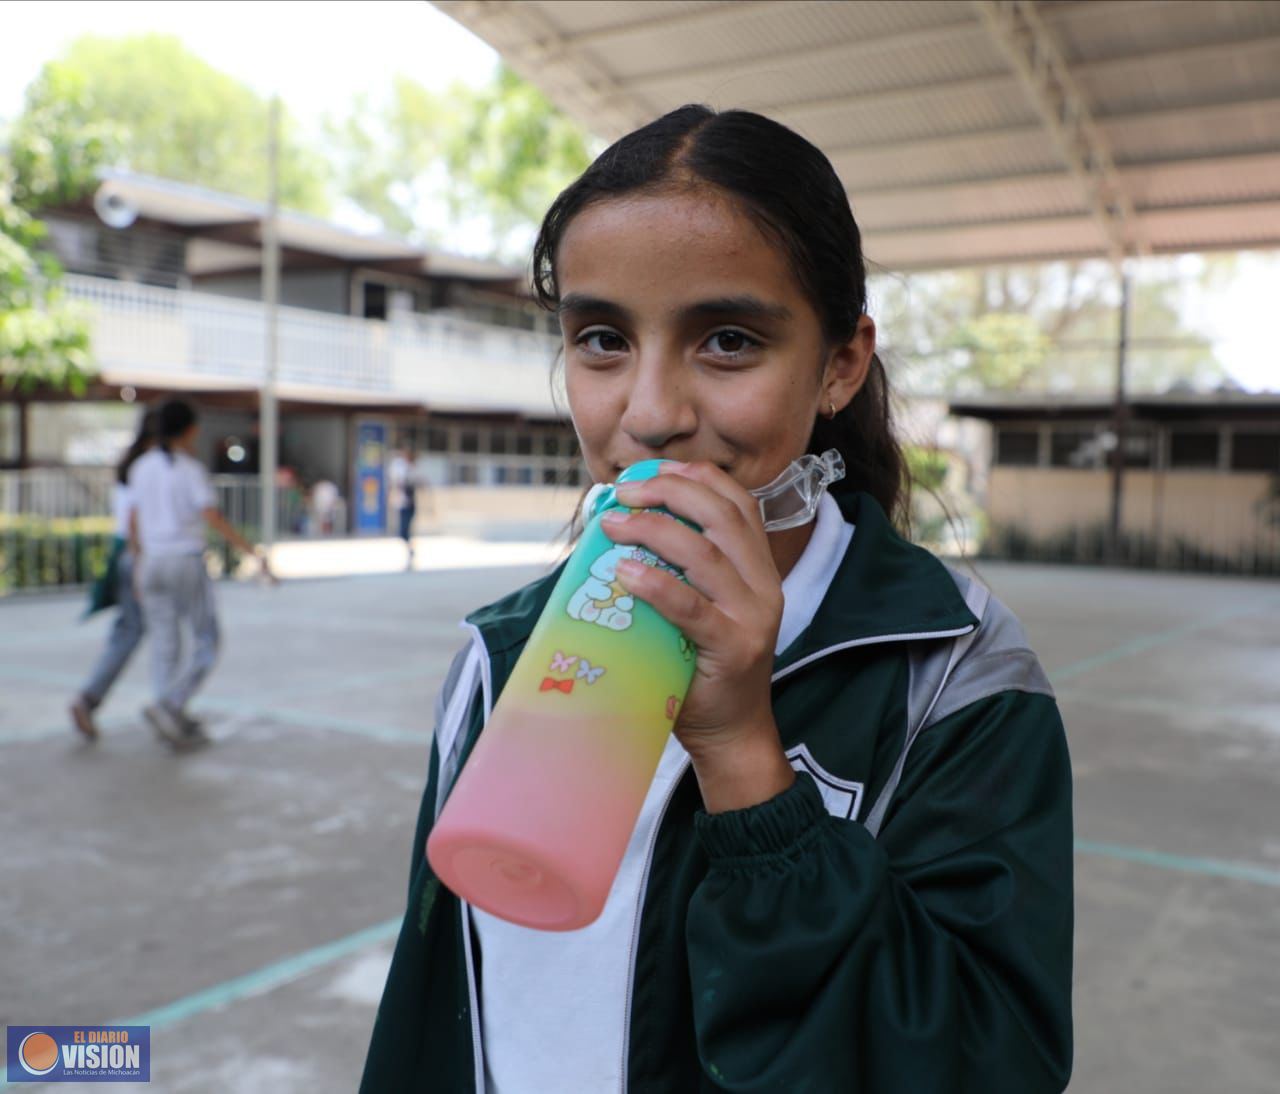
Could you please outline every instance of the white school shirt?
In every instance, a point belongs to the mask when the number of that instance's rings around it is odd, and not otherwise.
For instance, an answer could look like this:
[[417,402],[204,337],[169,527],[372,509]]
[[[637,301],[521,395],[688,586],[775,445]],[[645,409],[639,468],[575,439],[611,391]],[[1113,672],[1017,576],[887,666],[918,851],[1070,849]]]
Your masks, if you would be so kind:
[[[602,1094],[621,1090],[626,1032],[627,989],[641,906],[643,876],[651,842],[670,791],[684,770],[687,753],[673,735],[668,741],[602,914],[590,926],[571,932],[545,932],[514,925],[475,908],[471,909],[482,953],[481,1013],[487,1094],[545,1094],[556,1091]],[[853,537],[854,526],[846,522],[836,502],[824,493],[809,544],[782,584],[784,609],[775,651],[781,653],[811,622]]]
[[206,538],[203,510],[216,505],[216,497],[207,472],[202,464],[187,454],[176,451],[171,456],[157,446],[140,457],[129,471],[128,482],[137,515],[139,538],[143,554],[157,556],[198,555],[203,552]]
[[133,508],[132,495],[127,485],[117,481],[113,486],[112,501],[112,508],[114,524],[114,534],[120,539],[128,539],[129,533],[130,516]]

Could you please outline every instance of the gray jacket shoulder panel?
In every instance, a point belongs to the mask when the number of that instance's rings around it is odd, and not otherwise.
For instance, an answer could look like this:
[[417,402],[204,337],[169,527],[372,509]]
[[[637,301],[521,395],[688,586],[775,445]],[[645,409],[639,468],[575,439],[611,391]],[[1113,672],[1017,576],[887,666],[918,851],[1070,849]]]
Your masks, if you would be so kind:
[[1034,653],[1028,647],[1025,632],[1014,614],[982,584],[949,566],[948,570],[978,623],[974,630],[958,637],[910,644],[908,651],[907,731],[895,767],[867,817],[865,825],[874,838],[878,834],[904,772],[909,751],[921,731],[977,701],[1010,690],[1053,695],[1052,688]]
[[[968,643],[952,666],[950,674],[922,725],[924,729],[976,701],[1004,691],[1017,691],[1055,696],[1052,687],[1034,652],[1030,649],[1024,628],[1010,609],[995,596],[989,594],[985,611]],[[946,665],[949,655],[946,649],[917,650],[912,668],[926,685],[929,677],[939,679],[938,661]],[[962,594],[966,596],[976,580],[952,568],[948,568]]]

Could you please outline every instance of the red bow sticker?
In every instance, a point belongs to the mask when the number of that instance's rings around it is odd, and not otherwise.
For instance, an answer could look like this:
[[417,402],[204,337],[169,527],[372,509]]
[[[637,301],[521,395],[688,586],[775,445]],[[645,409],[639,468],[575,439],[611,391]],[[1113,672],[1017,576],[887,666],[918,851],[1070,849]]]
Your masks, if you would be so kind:
[[558,680],[548,677],[544,677],[539,688],[540,693],[552,690],[558,690],[566,694],[571,694],[573,689],[574,683],[574,679]]

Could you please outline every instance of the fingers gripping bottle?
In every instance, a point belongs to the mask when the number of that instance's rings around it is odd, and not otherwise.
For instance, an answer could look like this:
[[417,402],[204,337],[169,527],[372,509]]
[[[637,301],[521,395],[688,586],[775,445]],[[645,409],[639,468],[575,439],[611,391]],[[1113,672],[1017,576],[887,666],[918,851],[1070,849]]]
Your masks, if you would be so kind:
[[[649,605],[632,597],[617,580],[617,562],[628,557],[681,574],[643,547],[614,544],[600,528],[600,515],[619,504],[610,486],[588,504],[586,529],[551,595],[426,843],[431,867],[447,887],[477,907],[516,924],[547,930],[572,930],[592,923],[602,910],[673,725],[692,681],[696,652],[692,644]],[[649,459],[624,470],[618,483],[653,478],[662,461]]]

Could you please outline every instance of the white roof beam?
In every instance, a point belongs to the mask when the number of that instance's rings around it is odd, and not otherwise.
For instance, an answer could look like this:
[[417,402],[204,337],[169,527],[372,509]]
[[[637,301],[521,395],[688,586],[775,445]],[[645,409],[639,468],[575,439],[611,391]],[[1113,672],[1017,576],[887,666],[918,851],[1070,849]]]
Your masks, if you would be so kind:
[[[1116,168],[1121,176],[1165,172],[1182,174],[1193,172],[1202,174],[1247,172],[1271,181],[1270,189],[1280,198],[1280,152],[1267,151],[1226,157],[1166,159],[1128,163]],[[1059,182],[1070,177],[1061,171],[1041,171],[989,177],[876,187],[860,188],[850,191],[850,197],[866,199],[906,196],[943,198],[968,191],[979,191],[990,187]]]
[[1040,19],[1033,0],[972,0],[974,6],[1015,70],[1065,160],[1083,188],[1087,202],[1107,238],[1111,259],[1118,262],[1131,252],[1145,252],[1135,212],[1116,170],[1108,143],[1096,123],[1057,44],[1046,25]]
[[[1030,138],[1045,131],[1041,123],[1007,126],[964,131],[934,136],[877,142],[855,142],[838,145],[823,145],[823,151],[831,159],[868,153],[947,151],[986,141],[1013,138]],[[1095,122],[1104,129],[1112,125],[1162,121],[1170,119],[1187,122],[1204,120],[1229,119],[1235,115],[1280,112],[1280,97],[1275,97],[1186,107],[1168,107],[1095,116]],[[1133,166],[1147,166],[1146,161],[1134,161]],[[1132,164],[1125,160],[1120,166],[1122,170]],[[856,105],[857,100],[849,99],[848,105]]]

